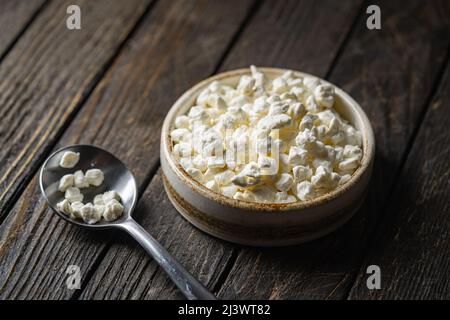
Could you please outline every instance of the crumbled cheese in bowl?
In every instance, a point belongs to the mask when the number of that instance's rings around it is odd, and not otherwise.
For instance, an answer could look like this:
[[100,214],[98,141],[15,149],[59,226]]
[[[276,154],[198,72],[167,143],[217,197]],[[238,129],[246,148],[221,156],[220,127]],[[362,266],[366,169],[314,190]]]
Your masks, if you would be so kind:
[[271,79],[255,67],[251,66],[251,73],[240,78],[237,87],[214,81],[198,95],[195,102],[186,114],[176,117],[170,136],[173,146],[172,150],[175,158],[191,177],[213,191],[238,200],[265,203],[287,203],[310,200],[334,190],[348,181],[359,166],[363,155],[361,133],[339,114],[335,108],[335,87],[314,77],[303,77],[292,71],[287,71],[279,77]]

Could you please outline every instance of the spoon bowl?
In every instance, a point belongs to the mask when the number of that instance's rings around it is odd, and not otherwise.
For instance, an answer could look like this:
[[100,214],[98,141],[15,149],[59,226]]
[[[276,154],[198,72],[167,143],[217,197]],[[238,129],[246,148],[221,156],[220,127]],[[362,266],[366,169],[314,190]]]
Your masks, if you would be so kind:
[[[92,145],[72,145],[60,149],[55,152],[46,160],[41,169],[39,179],[41,191],[52,209],[63,219],[78,226],[98,229],[102,229],[114,227],[127,220],[131,215],[135,207],[137,200],[137,187],[135,179],[130,170],[126,167],[122,161],[107,151]],[[82,190],[84,197],[83,203],[93,202],[93,198],[97,195],[110,190],[116,191],[120,196],[121,202],[124,207],[123,215],[117,220],[111,222],[107,222],[102,219],[97,224],[89,224],[82,221],[72,219],[67,215],[60,212],[57,208],[57,203],[64,199],[64,194],[58,190],[59,179],[64,175],[70,174],[78,170],[86,171],[93,168],[97,168],[103,171],[106,178],[100,186],[96,187],[91,186]],[[68,151],[76,152],[80,154],[80,159],[74,168],[63,168],[58,165],[63,154]]]
[[[41,191],[49,206],[63,219],[68,222],[81,227],[100,230],[110,228],[118,228],[129,233],[166,272],[183,294],[190,300],[216,300],[215,296],[211,293],[180,264],[143,228],[131,217],[137,201],[137,185],[133,175],[123,162],[110,153],[98,147],[90,145],[72,145],[60,149],[53,153],[44,163],[40,171],[39,180]],[[81,189],[84,196],[83,203],[93,202],[94,196],[112,190],[116,191],[120,196],[124,211],[121,217],[115,221],[109,222],[102,219],[96,224],[90,224],[71,218],[57,209],[57,203],[64,199],[64,194],[58,190],[59,182],[62,176],[73,173],[78,170],[86,171],[95,168],[103,171],[105,178],[102,184],[97,187],[92,187]],[[58,165],[65,151],[72,151],[80,154],[80,159],[74,168],[63,168]]]

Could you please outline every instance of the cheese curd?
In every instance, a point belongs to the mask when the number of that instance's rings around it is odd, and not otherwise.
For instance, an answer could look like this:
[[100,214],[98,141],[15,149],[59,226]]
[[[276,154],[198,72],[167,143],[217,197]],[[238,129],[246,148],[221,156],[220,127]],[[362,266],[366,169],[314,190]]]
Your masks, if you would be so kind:
[[[90,212],[90,216],[87,218],[83,217],[83,220],[88,223],[95,223],[99,221],[103,217],[106,221],[110,222],[116,220],[122,215],[124,208],[120,202],[120,197],[117,192],[112,190],[113,191],[108,191],[102,194],[96,195],[93,200],[93,212]],[[93,219],[89,221],[97,220],[94,222],[90,222],[86,219]]]
[[74,183],[74,175],[72,174],[66,174],[68,175],[64,175],[60,180],[58,188],[59,191],[64,192],[70,187],[73,187]]
[[116,191],[109,191],[95,196],[92,203],[83,204],[83,195],[79,189],[75,187],[69,187],[65,193],[65,199],[58,203],[57,204],[57,209],[61,212],[69,216],[73,219],[80,219],[89,224],[94,224],[100,221],[102,218],[108,222],[114,221],[122,216],[124,209],[123,205],[120,202],[120,197]]
[[72,168],[78,163],[80,156],[80,155],[81,154],[70,151],[66,151],[62,156],[59,163],[60,167],[65,168]]
[[124,208],[120,202],[115,199],[113,199],[107,203],[104,209],[103,213],[103,217],[106,221],[110,222],[115,220],[119,218],[122,215]]
[[111,200],[115,200],[120,201],[120,197],[118,193],[116,191],[112,190],[113,191],[108,191],[104,193],[103,192],[102,199],[104,204],[106,204],[110,202]]
[[73,219],[82,219],[81,210],[84,205],[81,201],[76,201],[71,204],[71,212],[72,210],[70,217]]
[[191,177],[211,190],[237,200],[267,203],[285,203],[310,200],[333,190],[350,180],[353,173],[360,165],[363,153],[360,133],[333,108],[335,103],[335,87],[312,76],[303,77],[292,71],[287,71],[276,79],[271,79],[255,67],[250,66],[251,73],[241,77],[236,87],[231,86],[215,81],[200,93],[192,106],[185,115],[177,116],[174,122],[175,127],[170,134],[174,155],[182,167]]
[[104,178],[104,174],[101,170],[97,169],[88,169],[85,174],[85,178],[89,185],[94,186],[100,186],[103,182]]
[[71,203],[78,202],[82,202],[84,197],[82,193],[81,195],[80,189],[76,187],[69,187],[65,192],[65,199],[69,201]]
[[80,210],[81,216],[84,222],[85,222],[89,224],[94,224],[101,220],[102,215],[100,211],[95,209],[94,205],[91,203],[87,203],[82,206]]
[[71,203],[66,199],[64,199],[64,200],[58,203],[57,204],[57,209],[61,212],[65,214],[70,216],[71,215],[73,210],[72,211]]
[[[97,187],[102,185],[105,177],[103,172],[99,168],[88,169],[84,174],[82,170],[78,170],[71,174],[67,174],[61,177],[58,187],[59,191],[64,193],[64,199],[56,204],[56,209],[60,212],[68,216],[72,219],[79,219],[89,224],[93,224],[97,223],[102,219],[108,222],[114,221],[122,216],[124,210],[119,194],[113,190],[95,196],[92,202],[83,203],[84,196],[79,189],[87,188],[91,186]],[[67,168],[71,168],[75,166],[79,158],[79,153],[65,152],[61,160],[60,166]],[[180,135],[178,141],[181,141],[187,137]],[[196,163],[201,163],[203,159],[199,158]],[[181,126],[184,120],[179,120]],[[206,163],[200,167],[206,167]],[[177,137],[176,133],[173,137]],[[200,175],[202,174],[199,169]]]
[[74,173],[74,186],[79,189],[85,188],[89,187],[89,184],[82,170],[79,170]]

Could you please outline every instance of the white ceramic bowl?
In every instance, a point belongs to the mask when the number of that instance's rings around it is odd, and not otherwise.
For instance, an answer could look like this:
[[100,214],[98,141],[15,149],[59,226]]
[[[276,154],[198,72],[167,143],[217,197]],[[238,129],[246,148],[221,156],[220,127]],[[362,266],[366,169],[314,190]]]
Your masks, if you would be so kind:
[[[174,128],[174,119],[179,115],[185,114],[193,104],[198,94],[212,82],[218,80],[226,84],[236,86],[240,77],[245,74],[250,74],[250,69],[240,69],[219,74],[200,82],[181,96],[172,107],[165,119],[162,129],[160,153],[164,185],[170,200],[181,215],[198,228],[214,236],[230,241],[242,244],[260,246],[277,246],[301,243],[326,235],[348,221],[361,205],[365,197],[371,175],[374,158],[375,146],[373,131],[368,118],[361,108],[347,93],[336,87],[335,109],[356,128],[361,132],[363,144],[363,156],[360,167],[356,170],[349,181],[334,191],[314,199],[285,204],[270,204],[249,202],[233,199],[212,191],[190,177],[172,155],[172,143],[169,134]],[[274,78],[284,73],[286,69],[258,68],[270,78]],[[307,73],[295,72],[304,77],[313,77]]]

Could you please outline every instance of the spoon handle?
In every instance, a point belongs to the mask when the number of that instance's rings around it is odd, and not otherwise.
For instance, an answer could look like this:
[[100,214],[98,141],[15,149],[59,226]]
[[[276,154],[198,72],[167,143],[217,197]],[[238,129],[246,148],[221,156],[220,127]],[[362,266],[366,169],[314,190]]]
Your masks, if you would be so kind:
[[129,219],[119,225],[132,236],[156,261],[166,272],[176,285],[189,300],[216,300],[216,297],[211,293],[197,280],[179,263],[143,228],[133,219]]

